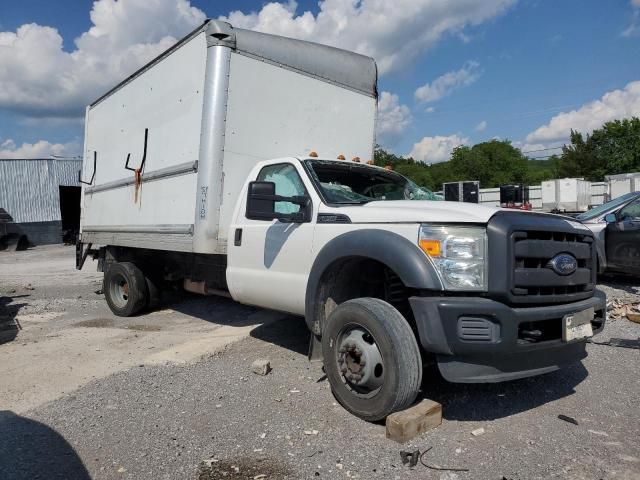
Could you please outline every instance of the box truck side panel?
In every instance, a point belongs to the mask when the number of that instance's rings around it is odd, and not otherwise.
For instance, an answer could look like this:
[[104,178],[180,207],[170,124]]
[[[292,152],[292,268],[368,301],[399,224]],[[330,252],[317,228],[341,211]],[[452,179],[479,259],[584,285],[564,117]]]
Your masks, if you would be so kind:
[[289,156],[307,156],[311,150],[323,157],[334,158],[341,154],[350,160],[357,155],[363,162],[373,158],[374,134],[373,122],[376,112],[376,100],[373,95],[367,95],[311,75],[301,73],[238,53],[232,53],[231,57],[224,152],[224,181],[219,234],[218,233],[219,253],[225,248],[228,231],[238,194],[256,161]]
[[[96,170],[93,185],[84,187],[83,223],[82,228],[84,242],[133,246],[151,248],[166,248],[167,235],[176,235],[170,243],[175,250],[191,251],[191,239],[188,233],[194,222],[197,163],[198,159],[203,101],[204,71],[206,64],[206,42],[204,33],[200,33],[163,58],[91,106],[88,110],[83,170],[84,180],[88,180],[93,170],[93,158],[96,151]],[[124,168],[128,157],[131,169],[140,168],[145,148],[146,135],[146,155],[140,181],[136,183],[136,172]],[[106,235],[116,231],[118,235]]]

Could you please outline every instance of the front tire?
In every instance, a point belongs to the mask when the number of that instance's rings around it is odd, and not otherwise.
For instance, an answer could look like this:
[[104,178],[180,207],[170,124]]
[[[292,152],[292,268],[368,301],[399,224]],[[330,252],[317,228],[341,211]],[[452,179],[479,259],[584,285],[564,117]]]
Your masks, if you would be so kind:
[[144,274],[135,264],[128,262],[118,262],[110,265],[104,276],[103,289],[108,306],[115,315],[123,317],[128,317],[136,314],[146,307],[148,301],[149,295],[147,283]]
[[341,303],[329,316],[322,337],[322,343],[325,371],[336,399],[350,412],[367,421],[379,421],[392,413],[410,407],[417,397],[422,379],[422,363],[419,348],[414,334],[408,322],[393,306],[379,299],[371,298],[360,298]]

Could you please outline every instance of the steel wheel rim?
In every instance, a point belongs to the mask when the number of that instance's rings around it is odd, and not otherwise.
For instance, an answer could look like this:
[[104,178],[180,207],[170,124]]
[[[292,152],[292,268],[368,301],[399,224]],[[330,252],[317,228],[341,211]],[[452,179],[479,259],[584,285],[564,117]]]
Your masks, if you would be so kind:
[[125,308],[127,305],[130,297],[129,290],[129,285],[125,277],[121,274],[117,274],[113,276],[112,275],[109,287],[111,299],[115,305],[119,308]]
[[384,360],[373,335],[363,326],[351,324],[343,328],[338,335],[336,341],[336,363],[339,375],[343,383],[354,395],[364,398],[374,397],[380,390],[384,384],[385,372]]

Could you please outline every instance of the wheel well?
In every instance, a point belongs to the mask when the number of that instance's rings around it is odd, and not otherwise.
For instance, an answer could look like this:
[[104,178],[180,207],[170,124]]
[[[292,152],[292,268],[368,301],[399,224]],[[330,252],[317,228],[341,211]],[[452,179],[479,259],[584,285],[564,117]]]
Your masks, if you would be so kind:
[[408,300],[410,296],[414,295],[414,289],[408,288],[394,271],[381,262],[367,257],[346,257],[335,261],[324,271],[320,279],[315,298],[315,314],[313,320],[314,329],[315,333],[321,333],[326,320],[337,305],[355,298],[370,297],[382,299],[395,307],[404,317],[416,332],[415,321]]

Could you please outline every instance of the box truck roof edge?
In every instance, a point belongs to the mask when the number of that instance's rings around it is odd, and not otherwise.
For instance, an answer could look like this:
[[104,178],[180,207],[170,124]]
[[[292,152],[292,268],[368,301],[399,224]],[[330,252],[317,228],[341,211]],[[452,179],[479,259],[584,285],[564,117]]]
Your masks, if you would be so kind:
[[[88,108],[92,108],[156,64],[180,48],[203,31],[207,33],[209,40],[217,44],[233,47],[238,52],[294,70],[298,72],[320,78],[330,82],[377,98],[377,65],[372,58],[353,52],[317,43],[237,28],[226,22],[208,19],[204,23],[91,103]],[[297,44],[295,51],[287,52],[282,42],[287,42],[287,49],[291,51],[291,46]]]

